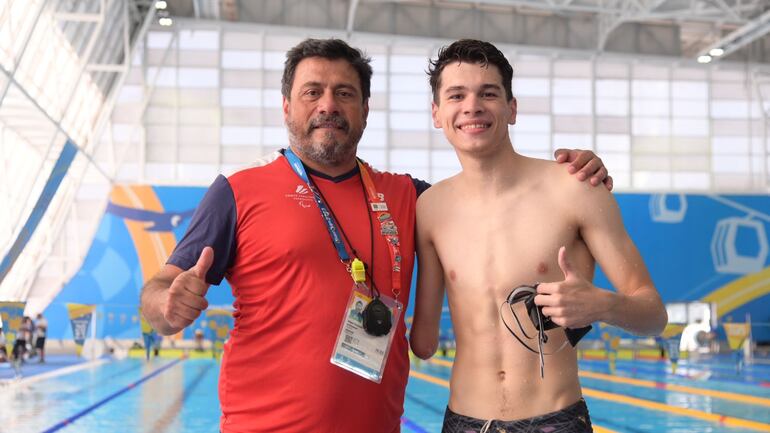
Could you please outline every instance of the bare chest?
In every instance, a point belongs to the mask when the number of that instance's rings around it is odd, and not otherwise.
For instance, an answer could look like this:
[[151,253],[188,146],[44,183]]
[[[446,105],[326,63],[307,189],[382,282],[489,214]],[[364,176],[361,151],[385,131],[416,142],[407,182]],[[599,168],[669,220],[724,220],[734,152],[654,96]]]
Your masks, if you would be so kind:
[[436,225],[432,228],[436,247],[443,266],[448,287],[463,287],[465,292],[478,290],[493,291],[505,290],[518,285],[557,280],[562,276],[557,264],[557,252],[562,245],[574,248],[579,239],[579,230],[576,222],[557,206],[539,203],[533,200],[520,203],[495,203],[466,205],[456,204],[436,219]]

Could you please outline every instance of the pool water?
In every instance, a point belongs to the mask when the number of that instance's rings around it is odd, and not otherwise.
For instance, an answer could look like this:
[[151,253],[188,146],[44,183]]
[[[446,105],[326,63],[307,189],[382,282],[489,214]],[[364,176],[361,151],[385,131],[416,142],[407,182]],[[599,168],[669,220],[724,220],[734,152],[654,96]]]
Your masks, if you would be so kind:
[[[0,432],[163,432],[218,432],[219,411],[217,393],[219,363],[209,359],[154,359],[148,362],[136,358],[89,365],[65,374],[42,374],[38,377],[0,386]],[[610,374],[607,364],[601,361],[581,361],[581,382],[595,428],[598,433],[625,432],[631,433],[650,432],[688,433],[697,432],[770,432],[770,366],[750,366],[738,373],[727,359],[695,364],[682,364],[673,376],[667,363],[648,361],[619,361],[614,374]],[[436,357],[433,361],[414,364],[407,389],[402,426],[402,432],[439,432],[448,398],[448,384],[452,359]]]

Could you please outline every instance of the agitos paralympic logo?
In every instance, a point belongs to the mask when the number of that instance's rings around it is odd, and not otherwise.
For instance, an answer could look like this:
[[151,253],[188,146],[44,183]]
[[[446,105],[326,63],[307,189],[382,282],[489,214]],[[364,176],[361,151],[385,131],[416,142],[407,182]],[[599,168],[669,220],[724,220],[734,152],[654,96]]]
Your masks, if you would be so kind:
[[296,201],[300,207],[304,208],[308,208],[312,206],[313,197],[311,192],[306,185],[298,184],[296,187],[294,192],[292,193],[285,194],[285,197],[292,199]]

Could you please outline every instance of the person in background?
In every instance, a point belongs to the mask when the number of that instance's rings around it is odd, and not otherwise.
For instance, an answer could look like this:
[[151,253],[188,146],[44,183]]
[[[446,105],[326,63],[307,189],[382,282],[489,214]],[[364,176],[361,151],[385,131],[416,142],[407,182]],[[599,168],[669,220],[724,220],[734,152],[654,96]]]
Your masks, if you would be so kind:
[[35,327],[35,347],[37,354],[39,357],[39,363],[45,363],[45,344],[47,332],[48,323],[44,316],[40,313],[36,316]]
[[0,362],[8,362],[8,354],[6,346],[7,342],[3,327],[3,322],[0,316]]
[[202,329],[199,328],[195,330],[194,335],[195,346],[195,350],[199,352],[203,352],[204,350],[204,333]]
[[32,321],[30,317],[24,316],[18,330],[12,351],[12,359],[16,361],[20,364],[23,364],[28,354],[28,344],[32,338]]

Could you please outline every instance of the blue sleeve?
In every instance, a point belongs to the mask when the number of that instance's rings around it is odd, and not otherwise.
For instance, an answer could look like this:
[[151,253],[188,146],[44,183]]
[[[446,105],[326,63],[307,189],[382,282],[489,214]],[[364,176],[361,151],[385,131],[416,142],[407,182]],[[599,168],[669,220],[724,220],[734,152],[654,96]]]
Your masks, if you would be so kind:
[[167,263],[186,270],[195,265],[204,247],[211,246],[214,251],[214,261],[206,276],[206,281],[210,284],[219,285],[235,259],[237,213],[233,192],[229,183],[224,176],[219,175],[212,184],[197,207],[185,234],[168,259]]
[[415,178],[410,175],[409,176],[411,179],[416,190],[416,196],[418,197],[426,190],[431,186],[431,184],[425,181]]

